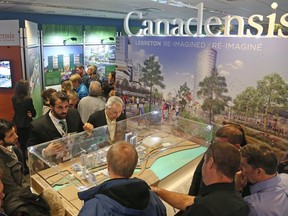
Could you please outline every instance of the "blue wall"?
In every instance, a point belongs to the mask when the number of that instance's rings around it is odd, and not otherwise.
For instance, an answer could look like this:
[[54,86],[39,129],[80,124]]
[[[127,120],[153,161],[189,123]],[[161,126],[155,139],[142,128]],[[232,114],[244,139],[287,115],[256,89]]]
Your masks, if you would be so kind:
[[[80,25],[109,26],[115,26],[117,32],[121,32],[123,28],[123,19],[112,19],[104,18],[88,17],[60,15],[49,15],[43,14],[21,13],[15,13],[1,12],[0,15],[0,20],[4,20],[15,19],[20,21],[20,27],[24,27],[24,21],[26,20],[34,22],[38,24],[39,24],[39,29],[41,29],[41,24],[61,24]],[[129,26],[138,26],[140,25],[140,21],[131,21]]]

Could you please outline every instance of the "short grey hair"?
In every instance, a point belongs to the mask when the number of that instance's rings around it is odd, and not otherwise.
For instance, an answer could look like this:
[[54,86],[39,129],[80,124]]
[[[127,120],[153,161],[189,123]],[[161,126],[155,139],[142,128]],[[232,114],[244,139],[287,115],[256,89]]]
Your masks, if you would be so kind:
[[122,105],[120,106],[124,107],[124,103],[122,99],[120,97],[116,96],[112,96],[108,98],[108,100],[105,105],[105,108],[111,108],[113,104]]
[[97,81],[92,81],[90,82],[89,91],[89,95],[92,96],[98,96],[101,92],[101,83]]

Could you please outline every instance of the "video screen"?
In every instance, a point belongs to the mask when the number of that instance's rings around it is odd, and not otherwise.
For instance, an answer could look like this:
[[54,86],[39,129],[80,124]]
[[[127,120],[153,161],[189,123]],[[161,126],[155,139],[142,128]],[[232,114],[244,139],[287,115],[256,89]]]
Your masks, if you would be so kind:
[[10,61],[6,60],[0,60],[0,88],[12,88],[12,82],[11,73],[11,69],[10,65],[11,67]]

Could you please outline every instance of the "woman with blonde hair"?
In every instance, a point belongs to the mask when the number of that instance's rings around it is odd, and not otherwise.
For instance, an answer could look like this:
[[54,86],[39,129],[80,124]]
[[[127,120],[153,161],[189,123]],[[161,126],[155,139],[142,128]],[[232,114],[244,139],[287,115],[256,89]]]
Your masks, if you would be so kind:
[[83,97],[89,96],[88,95],[88,90],[84,83],[82,83],[82,79],[80,75],[79,74],[75,74],[70,77],[70,81],[72,82],[73,87],[77,93],[79,98],[80,101]]
[[77,108],[78,102],[79,102],[79,98],[77,92],[76,92],[72,90],[69,90],[65,93],[68,95],[69,103],[69,107],[72,108]]
[[66,80],[62,82],[61,87],[61,91],[65,92],[66,93],[68,92],[66,91],[73,90],[73,85],[71,81],[70,80]]

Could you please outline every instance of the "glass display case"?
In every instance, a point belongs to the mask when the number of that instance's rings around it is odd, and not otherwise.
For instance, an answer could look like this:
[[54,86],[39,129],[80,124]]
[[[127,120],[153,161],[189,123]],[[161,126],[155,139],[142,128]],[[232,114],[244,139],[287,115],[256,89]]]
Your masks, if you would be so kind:
[[[107,125],[102,127],[96,128],[92,131],[73,134],[69,134],[62,138],[54,140],[34,146],[28,148],[29,164],[31,176],[31,186],[36,192],[40,193],[47,188],[52,188],[62,196],[68,215],[77,215],[83,204],[78,198],[77,193],[78,192],[100,184],[109,178],[106,166],[106,154],[109,148],[113,143]],[[125,140],[135,146],[139,156],[139,160],[133,176],[144,180],[150,185],[158,183],[167,178],[172,174],[204,153],[213,136],[213,126],[170,115],[169,119],[163,120],[161,111],[154,111],[152,112],[127,119],[116,123],[115,135],[113,140],[117,141],[121,140]],[[58,145],[60,149],[57,153],[53,155],[46,150],[52,145]]]

